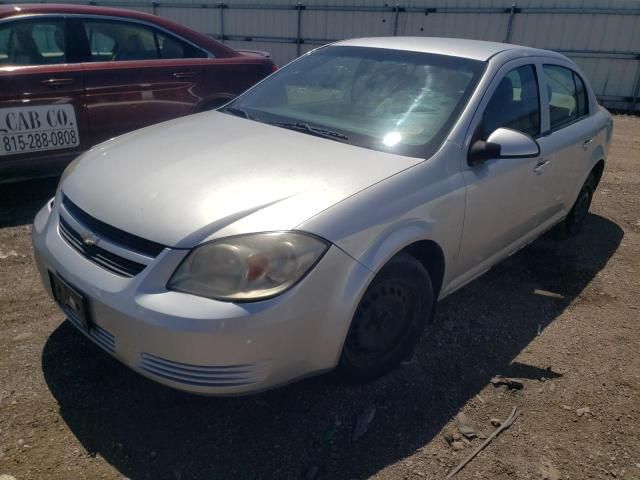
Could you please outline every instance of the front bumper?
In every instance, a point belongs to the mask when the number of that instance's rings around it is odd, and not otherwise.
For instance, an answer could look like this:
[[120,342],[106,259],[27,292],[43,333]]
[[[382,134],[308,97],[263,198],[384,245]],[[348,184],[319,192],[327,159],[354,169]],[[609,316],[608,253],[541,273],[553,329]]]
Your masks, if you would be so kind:
[[261,391],[306,376],[329,370],[337,364],[353,313],[372,273],[333,245],[308,275],[292,289],[273,299],[252,303],[223,302],[166,290],[165,283],[188,251],[166,248],[154,262],[133,278],[122,277],[108,271],[79,254],[60,235],[57,201],[52,207],[48,204],[35,217],[33,229],[33,241],[36,263],[45,287],[52,296],[49,272],[54,272],[87,297],[92,328],[87,331],[71,318],[72,322],[103,349],[137,372],[165,385],[186,391],[214,395],[231,395]]

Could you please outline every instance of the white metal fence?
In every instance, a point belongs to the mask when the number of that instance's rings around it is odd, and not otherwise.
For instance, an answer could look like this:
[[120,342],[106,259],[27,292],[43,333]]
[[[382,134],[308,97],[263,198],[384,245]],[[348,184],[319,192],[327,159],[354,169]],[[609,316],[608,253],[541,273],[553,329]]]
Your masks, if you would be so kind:
[[157,14],[212,36],[236,48],[265,50],[270,52],[277,64],[281,65],[319,45],[350,37],[403,35],[455,37],[502,41],[559,51],[574,59],[585,72],[601,101],[610,108],[640,111],[640,0],[519,0],[512,4],[510,0],[398,0],[392,1],[334,0],[227,0],[220,2],[205,0],[152,1],[148,0],[125,0],[121,1],[100,1],[99,5],[120,6]]

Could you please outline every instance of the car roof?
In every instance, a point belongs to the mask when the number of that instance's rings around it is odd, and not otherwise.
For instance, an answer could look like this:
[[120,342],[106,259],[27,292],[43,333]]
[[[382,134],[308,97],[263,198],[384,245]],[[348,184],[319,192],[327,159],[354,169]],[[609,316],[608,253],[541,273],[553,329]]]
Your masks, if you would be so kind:
[[213,53],[218,57],[228,57],[241,56],[238,52],[215,40],[203,34],[184,26],[155,15],[123,8],[106,7],[89,5],[48,3],[44,4],[0,4],[0,20],[14,17],[43,14],[64,15],[94,15],[123,18],[147,22],[166,29],[184,38]]
[[67,4],[48,3],[44,4],[12,4],[0,5],[0,18],[4,18],[18,15],[41,14],[84,14],[107,15],[121,17],[142,19],[149,21],[157,22],[158,17],[141,12],[120,8],[73,4]]
[[529,47],[505,43],[468,39],[437,37],[399,37],[376,37],[351,39],[337,42],[332,45],[339,46],[355,46],[401,50],[447,55],[485,61],[502,52],[509,51],[525,56],[540,56],[565,57],[555,52]]

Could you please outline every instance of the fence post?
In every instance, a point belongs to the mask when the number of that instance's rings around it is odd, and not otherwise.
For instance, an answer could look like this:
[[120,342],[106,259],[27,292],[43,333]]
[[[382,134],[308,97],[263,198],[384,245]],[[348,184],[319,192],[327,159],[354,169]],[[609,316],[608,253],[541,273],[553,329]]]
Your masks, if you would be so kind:
[[153,1],[151,2],[152,10],[152,14],[157,15],[157,9],[159,6],[159,2],[157,1]]
[[227,5],[221,2],[217,4],[217,6],[220,11],[220,41],[224,43],[225,38],[224,29],[224,10],[227,6]]
[[630,111],[635,114],[635,110],[639,95],[640,95],[640,55],[638,55],[637,58],[638,63],[636,73],[633,91]]
[[509,10],[508,9],[509,15],[507,29],[506,33],[505,38],[502,42],[509,42],[511,37],[512,29],[512,28],[514,17],[517,12],[516,3],[514,2],[511,6]]
[[399,16],[400,12],[404,11],[404,7],[399,6],[401,5],[396,4],[393,8],[394,15],[393,36],[397,36],[398,28]]
[[300,56],[301,52],[301,46],[302,40],[301,33],[302,35],[301,29],[302,11],[306,7],[299,2],[296,7],[297,13],[297,24],[296,47],[296,56]]

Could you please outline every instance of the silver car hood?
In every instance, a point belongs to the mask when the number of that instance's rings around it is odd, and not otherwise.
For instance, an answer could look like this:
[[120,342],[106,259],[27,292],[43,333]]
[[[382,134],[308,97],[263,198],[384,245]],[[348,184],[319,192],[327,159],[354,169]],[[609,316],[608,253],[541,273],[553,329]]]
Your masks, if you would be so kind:
[[108,141],[91,149],[82,156],[62,184],[63,193],[81,208],[94,217],[127,232],[173,247],[188,248],[211,238],[250,232],[291,229],[344,199],[422,160],[365,149],[216,112],[208,112],[182,118],[136,131]]

